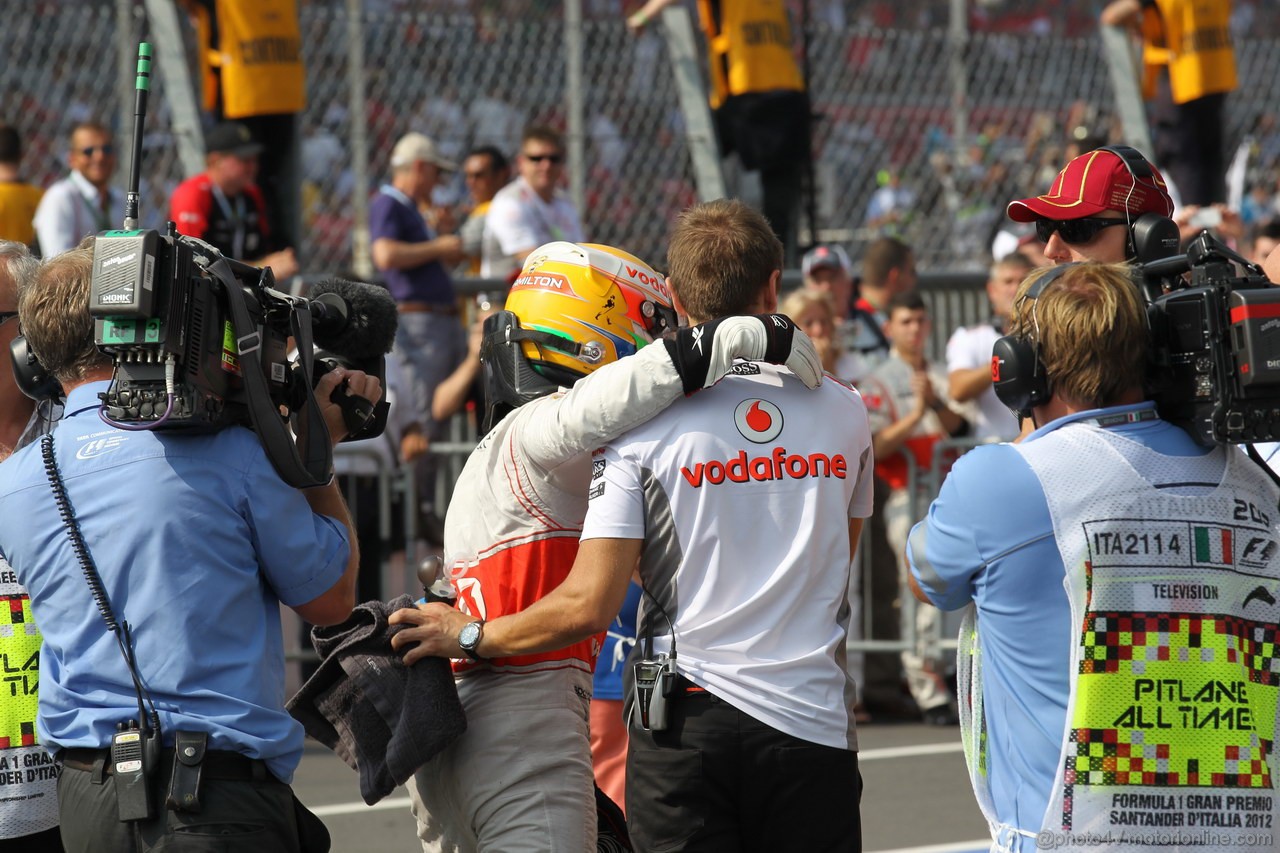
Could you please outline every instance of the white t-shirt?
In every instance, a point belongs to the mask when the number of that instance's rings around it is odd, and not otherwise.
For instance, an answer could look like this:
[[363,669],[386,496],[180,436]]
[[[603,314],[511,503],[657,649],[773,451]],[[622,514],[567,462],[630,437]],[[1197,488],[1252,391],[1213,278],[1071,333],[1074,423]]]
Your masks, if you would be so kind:
[[550,202],[544,201],[523,178],[517,178],[497,192],[485,218],[481,270],[481,277],[504,278],[519,270],[521,264],[511,256],[519,252],[526,252],[553,241],[581,242],[585,240],[577,211],[566,195],[557,191]]
[[[946,352],[947,372],[981,367],[986,368],[990,366],[993,345],[1002,336],[990,322],[974,326],[958,328],[947,343]],[[988,386],[974,401],[971,421],[973,425],[972,436],[977,439],[997,439],[1003,441],[1011,440],[1018,435],[1019,426],[1016,418],[1005,405],[1000,402],[992,386]]]
[[43,257],[48,258],[74,248],[85,236],[118,227],[124,213],[125,197],[119,189],[108,188],[109,199],[106,209],[102,208],[101,192],[79,172],[73,171],[67,177],[52,184],[45,193],[36,210],[33,221]]
[[638,635],[652,635],[656,651],[669,652],[674,629],[678,672],[746,714],[794,737],[837,748],[857,749],[853,718],[854,690],[844,659],[849,617],[847,595],[850,577],[848,518],[871,515],[873,458],[866,411],[858,392],[831,379],[812,392],[790,373],[773,365],[739,363],[738,374],[681,402],[595,453],[589,507],[581,538],[645,539],[639,572],[645,588]]

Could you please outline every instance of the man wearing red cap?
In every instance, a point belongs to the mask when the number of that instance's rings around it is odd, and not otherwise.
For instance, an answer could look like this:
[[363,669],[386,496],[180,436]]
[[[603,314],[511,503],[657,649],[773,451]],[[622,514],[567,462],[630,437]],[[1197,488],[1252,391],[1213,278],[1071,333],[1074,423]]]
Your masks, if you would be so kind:
[[[1134,149],[1121,146],[1109,146],[1084,153],[1071,160],[1057,176],[1048,194],[1012,201],[1006,212],[1013,221],[1035,223],[1038,237],[1045,242],[1044,256],[1056,264],[1091,260],[1111,263],[1153,259],[1140,252],[1134,226],[1145,213],[1164,218],[1172,216],[1173,203],[1160,172]],[[1172,232],[1159,228],[1161,237],[1173,233],[1173,245],[1156,257],[1176,252],[1176,227],[1169,222]]]

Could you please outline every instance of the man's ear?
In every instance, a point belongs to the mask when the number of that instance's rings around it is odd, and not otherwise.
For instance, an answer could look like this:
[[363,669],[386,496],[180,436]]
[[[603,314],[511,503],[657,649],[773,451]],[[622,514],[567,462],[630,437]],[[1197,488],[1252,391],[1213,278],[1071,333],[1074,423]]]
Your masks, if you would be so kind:
[[760,313],[776,313],[778,308],[778,291],[781,275],[781,270],[774,270],[771,274],[767,285],[762,294],[762,309]]
[[671,278],[669,277],[665,280],[672,297],[673,306],[679,318],[685,323],[689,322],[687,312],[682,303]]

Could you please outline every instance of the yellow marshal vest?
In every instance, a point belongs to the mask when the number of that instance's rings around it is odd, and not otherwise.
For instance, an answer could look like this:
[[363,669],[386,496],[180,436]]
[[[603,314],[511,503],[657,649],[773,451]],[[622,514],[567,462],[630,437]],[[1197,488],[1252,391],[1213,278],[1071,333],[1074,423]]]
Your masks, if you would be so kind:
[[1143,61],[1147,72],[1143,93],[1150,97],[1153,92],[1152,74],[1160,65],[1168,68],[1173,102],[1182,104],[1208,95],[1232,91],[1237,87],[1236,64],[1229,30],[1230,0],[1214,2],[1192,2],[1188,0],[1157,0],[1158,16],[1150,9],[1144,17],[1144,46]]
[[714,15],[711,0],[699,0],[699,11],[702,25],[707,37],[711,86],[709,98],[712,109],[719,108],[729,96],[779,90],[802,91],[803,81],[792,52],[791,31],[783,0],[720,0],[719,19]]
[[295,113],[305,108],[305,77],[297,12],[295,0],[218,0],[216,7],[218,30],[217,45],[213,47],[210,22],[203,11],[197,13],[198,38],[205,47],[202,64],[204,105],[207,110],[215,109],[220,75],[223,116],[233,119],[262,115]]

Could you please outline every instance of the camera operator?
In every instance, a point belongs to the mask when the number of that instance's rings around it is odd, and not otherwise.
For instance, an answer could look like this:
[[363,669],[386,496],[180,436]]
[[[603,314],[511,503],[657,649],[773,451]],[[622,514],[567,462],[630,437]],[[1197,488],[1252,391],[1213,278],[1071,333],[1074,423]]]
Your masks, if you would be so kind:
[[1138,256],[1136,223],[1145,213],[1167,218],[1173,214],[1173,203],[1160,172],[1134,149],[1117,146],[1089,151],[1072,159],[1057,176],[1047,194],[1013,201],[1008,205],[1007,214],[1015,222],[1035,223],[1037,236],[1045,244],[1044,255],[1055,264],[1092,260],[1107,263],[1136,260]]
[[[217,841],[221,850],[326,851],[328,838],[317,818],[296,802],[288,784],[301,757],[304,731],[284,710],[284,666],[279,604],[285,603],[313,624],[337,624],[352,608],[358,555],[347,510],[333,483],[301,492],[286,485],[272,468],[255,434],[237,426],[210,433],[123,431],[100,420],[98,393],[107,390],[113,364],[96,349],[88,306],[94,255],[87,246],[48,260],[21,285],[19,308],[22,329],[34,354],[67,392],[66,415],[53,432],[53,444],[25,447],[0,466],[0,547],[30,592],[33,611],[44,633],[37,734],[61,763],[59,790],[62,837],[67,851],[185,849]],[[142,718],[158,717],[163,749],[144,768],[149,784],[127,787],[130,767],[109,759],[119,725]],[[345,434],[341,412],[329,397],[337,387],[374,401],[381,395],[378,380],[360,372],[337,369],[323,377],[315,389],[332,439]],[[68,540],[77,527],[120,630],[114,638],[86,580],[84,553]],[[57,498],[42,455],[50,449],[65,489],[65,499]],[[150,791],[150,815],[124,820],[142,787]],[[174,738],[183,737],[182,764],[175,761]]]
[[[1036,272],[1020,286],[1010,327],[1017,347],[997,343],[1002,401],[1027,410],[1038,428],[1022,443],[979,446],[956,463],[924,521],[913,527],[907,551],[918,598],[950,611],[976,602],[976,623],[961,628],[960,697],[972,781],[999,850],[1148,850],[1125,832],[1132,827],[1185,827],[1173,796],[1189,785],[1204,795],[1271,792],[1252,769],[1273,760],[1277,736],[1275,659],[1254,641],[1274,639],[1280,579],[1275,512],[1280,491],[1264,471],[1233,446],[1204,447],[1160,416],[1142,391],[1150,346],[1143,299],[1127,265],[1085,263]],[[1275,797],[1265,795],[1241,807],[1263,827],[1280,817]]]

